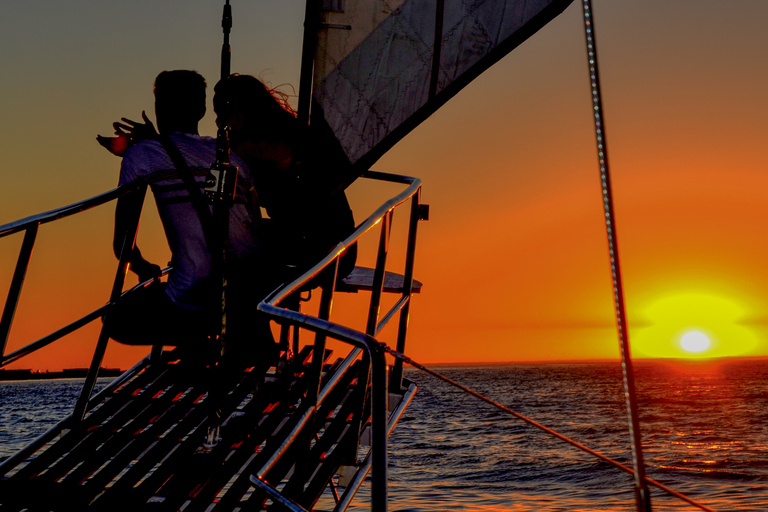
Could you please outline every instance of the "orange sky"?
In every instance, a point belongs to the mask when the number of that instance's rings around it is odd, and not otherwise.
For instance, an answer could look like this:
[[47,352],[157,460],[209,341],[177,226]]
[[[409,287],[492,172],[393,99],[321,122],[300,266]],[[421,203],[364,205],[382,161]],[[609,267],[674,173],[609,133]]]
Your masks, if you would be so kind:
[[[580,9],[578,3],[463,91],[380,160],[375,170],[418,176],[424,181],[423,200],[431,205],[431,220],[420,225],[416,277],[425,283],[423,293],[414,300],[408,351],[417,361],[440,362],[618,358]],[[767,355],[768,288],[765,193],[767,189],[768,67],[766,63],[768,4],[760,0],[723,2],[696,0],[617,2],[594,0],[609,150],[633,352],[638,357],[676,357],[682,354],[676,343],[684,328],[697,328],[710,334],[714,349],[705,355]],[[116,184],[119,161],[96,146],[95,134],[109,134],[111,121],[152,109],[151,83],[160,69],[197,68],[213,84],[218,68],[220,4],[177,0],[158,6],[147,1],[123,6],[69,2],[16,3],[6,7],[0,25],[3,77],[0,83],[0,168],[6,184],[0,191],[0,223],[97,195]],[[11,351],[104,303],[116,263],[110,253],[112,205],[42,229],[9,345]],[[303,5],[297,0],[274,2],[234,3],[233,71],[262,75],[273,84],[297,83]],[[48,369],[88,365],[98,324],[86,331],[12,367]],[[148,213],[142,223],[141,248],[161,264],[169,259],[158,221]],[[0,294],[7,290],[21,236],[0,240]],[[360,182],[348,191],[359,221],[385,196]],[[109,349],[105,366],[128,367],[138,351],[117,346]],[[338,297],[337,318],[347,320],[355,308],[348,297]],[[212,115],[208,115],[200,131],[213,134]],[[185,6],[181,21],[173,9]]]

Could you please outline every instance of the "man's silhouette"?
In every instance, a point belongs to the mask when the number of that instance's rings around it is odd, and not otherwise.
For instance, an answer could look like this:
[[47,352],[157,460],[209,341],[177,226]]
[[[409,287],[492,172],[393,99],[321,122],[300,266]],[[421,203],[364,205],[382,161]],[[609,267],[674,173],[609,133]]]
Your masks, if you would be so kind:
[[[196,205],[188,187],[182,178],[183,169],[177,169],[167,151],[158,139],[139,141],[125,152],[120,173],[119,185],[143,179],[151,186],[172,255],[172,268],[167,283],[149,286],[120,303],[109,315],[108,326],[111,337],[122,343],[148,345],[173,345],[196,344],[204,340],[217,316],[219,305],[216,292],[219,277],[213,275],[211,253],[201,219],[200,203]],[[168,136],[181,154],[198,187],[202,190],[208,170],[215,159],[216,143],[213,138],[198,135],[198,123],[205,114],[205,79],[194,71],[178,70],[159,73],[154,86],[156,121],[160,136]],[[231,162],[239,168],[235,202],[230,211],[227,272],[236,289],[244,294],[256,271],[254,263],[259,250],[256,232],[260,215],[251,178],[245,165],[234,154]],[[122,246],[131,213],[129,198],[120,198],[116,208],[114,248],[117,255]],[[159,275],[160,267],[145,260],[137,247],[130,256],[130,268],[142,281]]]

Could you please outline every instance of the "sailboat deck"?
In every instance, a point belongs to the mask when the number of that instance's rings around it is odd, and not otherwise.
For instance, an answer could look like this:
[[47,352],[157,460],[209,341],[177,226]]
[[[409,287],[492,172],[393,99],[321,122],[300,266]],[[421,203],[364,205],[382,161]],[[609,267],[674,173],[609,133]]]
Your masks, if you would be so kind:
[[[217,366],[166,354],[160,363],[148,365],[101,399],[77,428],[63,428],[54,441],[18,465],[14,473],[0,481],[0,510],[158,510],[261,510],[268,497],[253,487],[250,480],[279,447],[295,424],[307,386],[311,347],[307,348],[278,372],[273,367],[266,373],[250,367],[228,375],[226,384]],[[360,363],[349,365],[314,417],[263,479],[299,504],[309,507],[316,501],[341,464],[355,462],[360,425],[367,421],[356,384]],[[212,406],[208,397],[216,393],[226,396],[220,400],[223,419],[220,442],[209,451],[202,447]],[[324,366],[326,378],[342,360]]]

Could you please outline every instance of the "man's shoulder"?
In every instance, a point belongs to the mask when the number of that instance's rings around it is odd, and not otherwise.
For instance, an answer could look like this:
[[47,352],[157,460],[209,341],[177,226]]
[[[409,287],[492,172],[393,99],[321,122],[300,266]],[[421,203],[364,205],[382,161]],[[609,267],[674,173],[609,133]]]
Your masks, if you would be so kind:
[[123,160],[130,160],[154,156],[165,153],[164,152],[162,145],[158,140],[144,140],[135,144],[128,149],[123,156]]
[[183,152],[186,150],[190,151],[209,150],[215,150],[216,140],[212,137],[193,134],[175,133],[169,136],[172,142]]
[[161,144],[155,140],[145,140],[137,143],[127,150],[123,157],[121,165],[120,184],[128,183],[140,177],[145,177],[152,172],[169,166],[170,160]]
[[[216,141],[213,137],[190,134],[174,133],[169,136],[172,142],[182,151],[188,148],[195,148],[215,149],[215,145]],[[166,154],[163,144],[158,139],[151,139],[138,142],[126,151],[124,158],[135,158],[141,156],[151,156],[159,154]]]

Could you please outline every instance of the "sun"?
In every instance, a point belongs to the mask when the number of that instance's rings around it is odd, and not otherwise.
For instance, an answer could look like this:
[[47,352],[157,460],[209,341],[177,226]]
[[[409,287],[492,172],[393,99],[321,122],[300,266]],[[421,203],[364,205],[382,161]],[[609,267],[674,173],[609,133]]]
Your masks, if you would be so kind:
[[647,305],[639,314],[634,327],[630,324],[632,349],[634,357],[701,359],[744,356],[752,354],[762,343],[755,328],[745,320],[756,315],[747,306],[733,298],[713,293],[690,291],[662,297]]
[[680,340],[680,344],[683,349],[689,352],[696,353],[706,350],[710,345],[710,339],[703,333],[699,331],[689,331],[682,336]]

